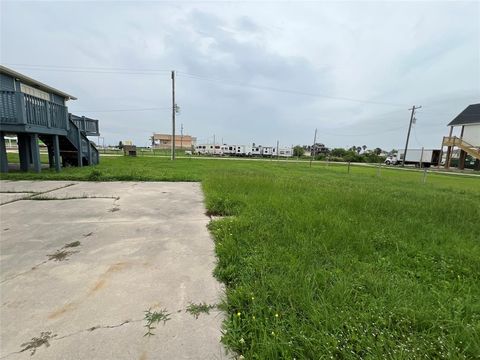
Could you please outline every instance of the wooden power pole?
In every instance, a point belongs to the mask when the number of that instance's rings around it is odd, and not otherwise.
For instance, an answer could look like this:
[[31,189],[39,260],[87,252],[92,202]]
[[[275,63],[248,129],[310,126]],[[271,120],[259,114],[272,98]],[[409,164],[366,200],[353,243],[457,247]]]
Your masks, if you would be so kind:
[[171,160],[175,160],[175,117],[176,113],[175,92],[175,71],[171,70],[172,88],[172,141],[171,156]]
[[315,129],[314,140],[313,145],[311,149],[310,166],[310,167],[312,166],[312,162],[314,154],[314,150],[316,142],[317,133],[317,129]]
[[415,107],[417,106],[413,105],[411,109],[411,114],[408,132],[404,151],[403,156],[402,166],[403,168],[405,164],[408,147],[412,124],[416,110],[421,108],[422,106]]

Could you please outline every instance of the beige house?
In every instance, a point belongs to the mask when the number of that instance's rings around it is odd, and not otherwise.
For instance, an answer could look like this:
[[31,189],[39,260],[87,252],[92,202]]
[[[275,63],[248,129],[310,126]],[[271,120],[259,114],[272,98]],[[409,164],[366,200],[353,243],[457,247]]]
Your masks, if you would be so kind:
[[[154,133],[152,137],[152,148],[159,149],[171,149],[172,145],[172,135],[166,134]],[[196,143],[196,138],[189,135],[175,135],[175,149],[187,149],[189,150],[195,147]]]

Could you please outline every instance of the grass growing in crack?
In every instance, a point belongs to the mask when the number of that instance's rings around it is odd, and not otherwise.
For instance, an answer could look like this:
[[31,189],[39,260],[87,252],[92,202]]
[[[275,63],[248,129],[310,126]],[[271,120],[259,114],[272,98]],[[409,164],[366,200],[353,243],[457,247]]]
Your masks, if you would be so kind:
[[21,344],[21,347],[23,347],[20,351],[20,352],[24,352],[25,351],[30,350],[30,355],[33,356],[36,352],[37,349],[43,345],[45,345],[45,347],[49,347],[50,345],[49,340],[53,339],[56,335],[57,334],[52,335],[52,332],[48,331],[49,332],[41,332],[40,337],[34,337],[28,342]]
[[77,251],[58,250],[53,254],[47,254],[47,255],[49,259],[47,260],[61,261],[68,260],[68,257],[73,254],[79,252]]
[[162,309],[159,311],[153,311],[150,309],[146,311],[145,312],[144,320],[146,321],[146,325],[143,327],[147,327],[147,332],[143,335],[146,336],[150,336],[154,335],[153,330],[155,329],[154,324],[157,324],[161,322],[165,325],[165,324],[169,319],[170,321],[170,313],[168,313],[166,309]]
[[81,245],[81,242],[79,241],[76,241],[69,243],[63,246],[65,247],[62,248],[68,248],[77,247]]
[[203,302],[197,304],[193,303],[189,303],[185,311],[189,313],[195,317],[195,319],[198,319],[199,315],[203,313],[205,314],[209,314],[211,310],[217,307],[215,304],[207,304]]

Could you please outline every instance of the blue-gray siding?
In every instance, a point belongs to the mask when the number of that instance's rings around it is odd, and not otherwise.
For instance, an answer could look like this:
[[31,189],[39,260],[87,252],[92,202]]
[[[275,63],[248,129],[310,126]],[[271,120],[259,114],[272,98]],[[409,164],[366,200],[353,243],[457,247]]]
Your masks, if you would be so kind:
[[14,81],[14,80],[12,77],[5,74],[0,74],[0,90],[4,90],[11,91],[15,90]]

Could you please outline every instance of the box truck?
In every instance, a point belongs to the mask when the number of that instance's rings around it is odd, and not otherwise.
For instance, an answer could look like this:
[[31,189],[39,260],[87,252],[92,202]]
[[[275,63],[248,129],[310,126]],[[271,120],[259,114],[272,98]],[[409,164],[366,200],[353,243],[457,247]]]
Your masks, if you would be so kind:
[[[440,158],[441,150],[433,149],[408,149],[407,154],[405,160],[405,165],[415,165],[415,167],[429,167],[433,165],[435,166],[439,165],[441,160]],[[387,157],[385,161],[385,165],[401,165],[403,161],[404,155],[404,151],[402,150],[395,154]]]

